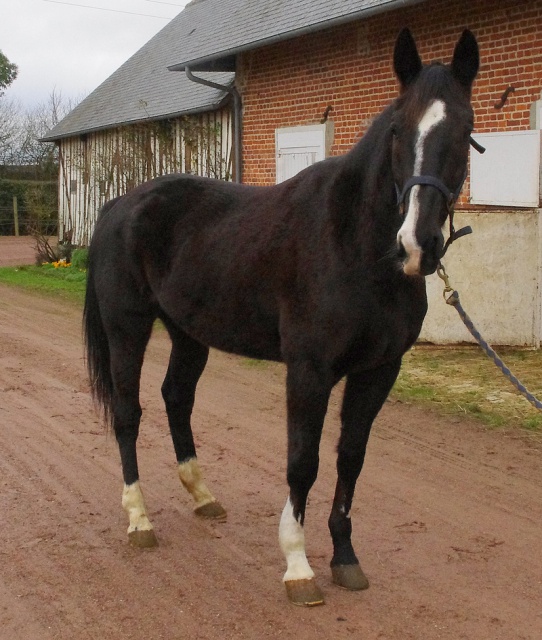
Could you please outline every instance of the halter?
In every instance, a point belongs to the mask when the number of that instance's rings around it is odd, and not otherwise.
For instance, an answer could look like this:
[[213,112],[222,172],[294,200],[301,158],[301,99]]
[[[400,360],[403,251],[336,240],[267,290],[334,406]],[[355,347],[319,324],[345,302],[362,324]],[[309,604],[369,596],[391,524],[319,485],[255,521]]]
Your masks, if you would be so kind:
[[[439,178],[427,175],[419,175],[410,177],[404,185],[401,191],[396,183],[397,203],[401,215],[404,215],[405,209],[405,201],[408,193],[413,186],[420,185],[431,186],[439,190],[445,199],[448,212],[450,229],[449,232],[449,237],[443,248],[442,257],[446,252],[451,244],[459,238],[472,233],[472,227],[466,226],[456,231],[453,224],[454,206],[460,194],[467,177],[467,169],[464,176],[458,187],[455,191],[450,190]],[[470,137],[470,143],[477,152],[484,153],[486,149]]]
[[466,171],[463,179],[455,191],[451,191],[440,179],[433,176],[425,175],[413,176],[406,182],[401,192],[397,184],[395,186],[397,194],[397,203],[402,216],[404,214],[406,197],[411,188],[416,185],[422,185],[431,186],[439,190],[445,199],[448,212],[449,222],[449,237],[443,248],[442,257],[454,241],[461,237],[472,233],[472,229],[469,225],[456,231],[453,222],[454,206],[460,194],[467,176]]

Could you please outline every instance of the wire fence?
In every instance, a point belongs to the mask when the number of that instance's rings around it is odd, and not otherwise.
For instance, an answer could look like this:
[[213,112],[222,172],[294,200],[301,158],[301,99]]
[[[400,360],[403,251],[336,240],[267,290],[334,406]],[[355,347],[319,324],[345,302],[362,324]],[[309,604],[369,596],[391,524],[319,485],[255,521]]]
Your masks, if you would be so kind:
[[[57,234],[58,228],[58,223],[56,219],[56,212],[52,212],[42,218],[38,218],[29,214],[23,207],[18,209],[18,231],[19,235],[31,235],[38,233],[48,236],[53,236]],[[17,227],[13,207],[0,206],[0,236],[12,236],[17,234]]]

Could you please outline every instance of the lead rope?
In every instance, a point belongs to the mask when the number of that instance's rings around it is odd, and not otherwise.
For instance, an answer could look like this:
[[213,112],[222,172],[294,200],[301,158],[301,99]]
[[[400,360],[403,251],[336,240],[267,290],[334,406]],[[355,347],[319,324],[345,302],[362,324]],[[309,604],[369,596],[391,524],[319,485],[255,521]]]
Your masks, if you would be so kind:
[[[444,281],[445,285],[443,296],[447,304],[453,306],[457,311],[463,322],[468,330],[486,354],[492,359],[494,363],[517,389],[537,410],[542,411],[542,403],[531,393],[526,388],[510,370],[491,347],[483,338],[468,315],[463,308],[459,300],[459,293],[451,287],[448,276],[443,265],[440,261],[436,272],[440,278]],[[447,294],[451,294],[447,298]]]

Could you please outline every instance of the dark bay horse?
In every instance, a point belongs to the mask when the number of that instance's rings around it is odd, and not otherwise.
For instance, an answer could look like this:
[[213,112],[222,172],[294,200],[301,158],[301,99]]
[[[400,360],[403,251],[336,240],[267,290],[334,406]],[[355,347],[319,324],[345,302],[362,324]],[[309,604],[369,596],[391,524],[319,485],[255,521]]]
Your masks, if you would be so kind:
[[128,538],[138,547],[157,544],[140,488],[136,448],[141,413],[139,394],[141,368],[154,321],[161,318],[171,338],[172,350],[162,391],[182,483],[194,498],[196,513],[204,517],[221,518],[226,513],[205,484],[198,463],[190,424],[196,386],[206,364],[210,347],[253,358],[281,361],[286,365],[289,495],[280,520],[279,541],[288,566],[284,578],[290,601],[309,606],[323,601],[305,554],[303,525],[308,494],[317,476],[321,432],[331,390],[346,375],[337,463],[338,478],[329,523],[334,548],[331,563],[333,582],[351,590],[369,586],[352,546],[350,512],[356,482],[362,467],[371,426],[396,379],[403,355],[417,339],[427,308],[424,276],[434,272],[444,249],[443,228],[466,175],[469,141],[474,121],[469,96],[479,65],[478,47],[472,32],[465,30],[455,47],[451,64],[423,65],[409,30],[401,31],[394,50],[394,68],[400,84],[400,96],[378,116],[362,140],[347,154],[319,162],[278,186],[252,187],[185,175],[169,175],[145,183],[103,207],[90,247],[84,322],[88,366],[93,394],[114,429],[120,450],[124,481],[122,502],[129,518]]

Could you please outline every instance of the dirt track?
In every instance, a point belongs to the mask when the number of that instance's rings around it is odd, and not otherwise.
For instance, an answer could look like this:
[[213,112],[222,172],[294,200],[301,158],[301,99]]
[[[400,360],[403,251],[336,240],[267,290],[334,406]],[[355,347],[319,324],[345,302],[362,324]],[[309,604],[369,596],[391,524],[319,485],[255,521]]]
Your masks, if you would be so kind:
[[372,587],[364,593],[349,593],[330,584],[330,543],[326,523],[334,486],[334,445],[337,435],[338,392],[333,397],[322,443],[320,475],[312,493],[307,515],[308,555],[328,601],[318,609],[299,609],[287,604],[281,581],[284,568],[277,541],[278,520],[286,497],[283,373],[281,366],[251,366],[245,361],[215,352],[200,384],[194,421],[201,462],[211,488],[230,513],[225,523],[211,525],[192,516],[190,499],[179,485],[159,390],[167,362],[168,344],[164,331],[153,337],[143,371],[142,400],[144,411],[139,451],[143,486],[161,546],[147,552],[128,547],[125,537],[127,522],[120,506],[122,484],[115,439],[105,434],[91,406],[82,359],[79,308],[0,286],[0,509],[4,539],[0,549],[0,640],[117,640],[265,638],[427,640],[435,639],[512,640],[542,638],[542,472],[540,439],[520,437],[511,430],[495,433],[466,422],[441,420],[403,404],[387,403],[375,427],[353,510],[354,542]]
[[22,264],[30,265],[35,263],[36,257],[36,242],[34,238],[30,236],[21,236],[17,237],[11,236],[0,236],[0,266],[18,266]]

